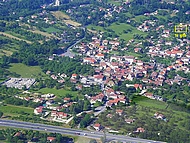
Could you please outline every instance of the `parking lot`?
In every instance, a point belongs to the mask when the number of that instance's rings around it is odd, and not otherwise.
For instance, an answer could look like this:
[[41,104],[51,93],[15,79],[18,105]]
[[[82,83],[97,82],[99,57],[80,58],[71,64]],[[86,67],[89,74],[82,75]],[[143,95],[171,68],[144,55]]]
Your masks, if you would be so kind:
[[8,87],[12,87],[20,89],[22,89],[25,85],[28,90],[32,84],[33,85],[35,83],[35,79],[29,78],[10,78],[10,79],[3,83],[3,85],[6,85]]

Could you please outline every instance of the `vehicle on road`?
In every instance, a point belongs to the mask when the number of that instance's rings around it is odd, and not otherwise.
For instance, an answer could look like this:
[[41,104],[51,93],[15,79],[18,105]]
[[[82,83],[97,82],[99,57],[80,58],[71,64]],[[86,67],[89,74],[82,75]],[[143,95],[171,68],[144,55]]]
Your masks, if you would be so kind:
[[77,132],[74,134],[79,135],[81,134]]

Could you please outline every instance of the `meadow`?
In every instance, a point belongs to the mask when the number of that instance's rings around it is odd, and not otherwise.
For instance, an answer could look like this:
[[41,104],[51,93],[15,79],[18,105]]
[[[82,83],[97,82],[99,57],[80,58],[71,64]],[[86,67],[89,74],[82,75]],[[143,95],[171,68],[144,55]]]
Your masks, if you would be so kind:
[[61,97],[64,97],[68,94],[73,95],[71,96],[76,96],[78,92],[77,91],[73,91],[65,89],[61,89],[49,88],[43,88],[37,91],[34,92],[39,92],[43,94],[51,93]]
[[16,63],[18,64],[10,64],[10,68],[8,69],[10,72],[14,72],[20,75],[21,77],[26,78],[35,78],[39,76],[46,76],[42,71],[40,67],[38,66],[27,66],[21,63]]
[[24,114],[32,114],[33,112],[33,108],[25,107],[21,106],[9,105],[1,105],[0,107],[0,111],[3,112],[4,117],[5,116],[17,116],[21,114],[21,115]]

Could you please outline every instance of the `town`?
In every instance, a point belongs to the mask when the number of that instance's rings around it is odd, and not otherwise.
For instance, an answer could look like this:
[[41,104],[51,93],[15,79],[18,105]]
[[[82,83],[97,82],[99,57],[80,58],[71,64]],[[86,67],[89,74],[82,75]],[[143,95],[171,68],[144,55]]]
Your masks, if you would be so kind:
[[[12,116],[11,119],[26,119],[31,121],[33,117],[39,122],[86,130],[92,132],[104,132],[142,138],[166,141],[172,140],[169,132],[172,125],[178,131],[184,132],[190,128],[187,124],[189,115],[190,65],[190,55],[189,22],[178,23],[164,20],[164,15],[177,15],[180,10],[168,6],[176,4],[171,2],[159,2],[170,10],[161,9],[151,10],[140,15],[138,11],[130,11],[135,3],[128,1],[122,3],[118,2],[105,4],[97,1],[98,5],[92,7],[93,3],[85,3],[81,2],[77,7],[68,3],[68,7],[61,7],[61,2],[57,0],[55,5],[41,5],[40,10],[37,12],[25,17],[20,15],[16,21],[18,23],[12,33],[24,34],[24,28],[34,39],[27,36],[24,40],[18,53],[13,53],[12,57],[4,56],[2,59],[2,68],[22,63],[30,67],[35,66],[39,66],[42,71],[36,75],[33,73],[29,76],[19,76],[17,72],[11,73],[1,80],[2,96],[10,90],[11,100],[7,97],[3,97],[2,105],[26,105],[32,109],[32,113],[24,113],[32,116],[28,118],[24,116]],[[189,11],[185,11],[185,15],[189,16]],[[79,16],[81,11],[84,11],[84,15]],[[8,34],[2,31],[1,36]],[[14,100],[19,102],[17,104],[13,104]],[[54,9],[60,6],[59,11]],[[27,42],[29,49],[25,48]],[[42,24],[47,28],[41,28]],[[26,53],[28,57],[22,56]],[[22,32],[17,31],[21,28]],[[8,27],[5,31],[9,31]],[[37,46],[40,42],[41,46]],[[188,132],[185,136],[189,136]]]

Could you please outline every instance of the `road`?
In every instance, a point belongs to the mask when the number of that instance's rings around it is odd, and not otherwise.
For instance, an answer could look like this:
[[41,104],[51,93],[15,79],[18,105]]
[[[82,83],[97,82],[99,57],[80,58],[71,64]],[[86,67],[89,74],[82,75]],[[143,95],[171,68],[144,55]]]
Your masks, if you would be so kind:
[[[42,124],[36,123],[25,122],[12,120],[6,120],[0,119],[0,126],[10,127],[26,129],[31,130],[45,131],[48,132],[64,134],[69,135],[81,136],[85,136],[86,133],[86,137],[97,139],[99,139],[104,136],[104,133],[102,132],[93,132],[93,133],[89,131],[75,129],[65,128],[60,127],[56,126]],[[149,140],[137,138],[128,137],[128,136],[119,135],[115,135],[108,133],[106,133],[106,138],[109,140],[116,140],[125,142],[140,143],[161,143],[163,142]],[[80,133],[80,135],[78,134],[75,133]]]
[[[73,47],[82,41],[85,37],[84,35],[84,37],[74,43],[70,46],[68,47],[66,52],[61,54],[61,55],[66,56],[72,58],[75,56],[75,53],[71,52],[71,48]],[[82,28],[83,30],[85,29],[83,28]]]

